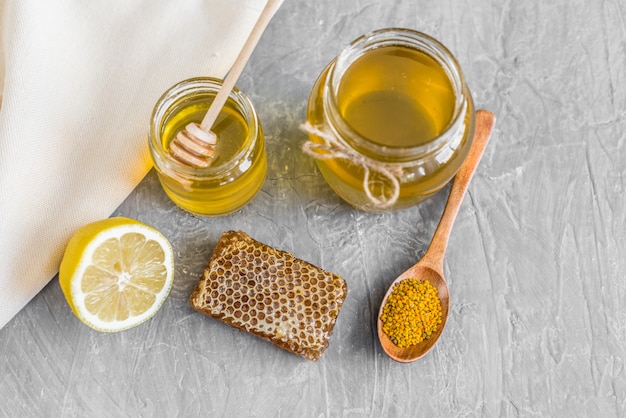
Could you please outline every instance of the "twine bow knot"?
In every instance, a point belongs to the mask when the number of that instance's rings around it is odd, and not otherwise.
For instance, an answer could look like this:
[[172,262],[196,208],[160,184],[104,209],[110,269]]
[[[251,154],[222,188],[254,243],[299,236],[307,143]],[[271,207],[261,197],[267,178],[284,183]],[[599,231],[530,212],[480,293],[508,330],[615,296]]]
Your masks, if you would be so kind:
[[[363,188],[366,195],[372,204],[379,209],[385,209],[391,207],[397,202],[400,192],[400,178],[402,175],[402,168],[392,166],[371,159],[355,151],[347,146],[342,142],[332,133],[314,126],[307,121],[299,127],[306,133],[317,136],[323,139],[325,143],[318,143],[310,141],[306,141],[302,146],[302,150],[308,155],[318,160],[343,159],[361,167],[364,171],[363,182]],[[371,172],[377,173],[390,181],[392,188],[391,196],[386,197],[384,193],[379,197],[374,196],[373,185],[370,181]]]

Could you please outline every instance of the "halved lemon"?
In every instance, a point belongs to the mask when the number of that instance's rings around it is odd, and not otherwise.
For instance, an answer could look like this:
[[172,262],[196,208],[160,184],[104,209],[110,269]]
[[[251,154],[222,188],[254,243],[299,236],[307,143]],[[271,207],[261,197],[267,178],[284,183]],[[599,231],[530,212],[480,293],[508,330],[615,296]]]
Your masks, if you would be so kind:
[[107,332],[121,331],[138,325],[152,317],[159,309],[171,290],[174,274],[174,259],[171,244],[165,236],[152,227],[138,221],[122,217],[116,217],[95,222],[81,228],[73,236],[67,246],[60,266],[59,277],[60,285],[69,305],[76,316],[85,324],[97,330]]

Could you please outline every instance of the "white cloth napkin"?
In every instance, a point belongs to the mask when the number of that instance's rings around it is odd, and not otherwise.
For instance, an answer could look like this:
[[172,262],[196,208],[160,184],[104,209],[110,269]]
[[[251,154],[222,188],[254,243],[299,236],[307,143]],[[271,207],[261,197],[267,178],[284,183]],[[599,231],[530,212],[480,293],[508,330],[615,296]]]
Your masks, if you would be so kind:
[[206,75],[223,77],[236,57],[267,0],[6,0],[1,2],[0,83],[2,98],[0,109],[0,329],[56,275],[66,245],[73,232],[87,223],[110,216],[151,168],[146,135],[152,108],[162,93],[177,82],[190,77]]

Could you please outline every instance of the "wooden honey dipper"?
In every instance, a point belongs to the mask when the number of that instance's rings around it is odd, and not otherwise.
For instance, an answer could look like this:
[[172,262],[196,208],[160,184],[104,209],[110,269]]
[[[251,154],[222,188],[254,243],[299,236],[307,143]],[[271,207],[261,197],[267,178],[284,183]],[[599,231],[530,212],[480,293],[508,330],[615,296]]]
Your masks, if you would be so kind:
[[211,164],[215,154],[215,146],[218,139],[215,133],[211,130],[217,118],[263,33],[274,14],[282,4],[283,0],[268,0],[249,36],[227,75],[203,119],[200,124],[193,122],[188,124],[184,129],[179,132],[171,142],[169,148],[170,155],[180,162],[188,166],[202,168],[207,167]]

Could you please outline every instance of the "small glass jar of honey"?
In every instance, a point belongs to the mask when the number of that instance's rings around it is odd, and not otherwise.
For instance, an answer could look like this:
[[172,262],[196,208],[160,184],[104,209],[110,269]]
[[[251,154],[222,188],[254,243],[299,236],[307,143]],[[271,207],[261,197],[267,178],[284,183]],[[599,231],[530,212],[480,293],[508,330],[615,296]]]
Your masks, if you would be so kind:
[[448,49],[432,37],[412,30],[392,28],[369,33],[355,40],[324,69],[315,84],[309,98],[306,124],[302,127],[309,135],[309,141],[303,145],[305,152],[314,157],[322,175],[331,188],[342,198],[357,209],[373,212],[384,212],[406,208],[422,202],[445,186],[454,176],[467,155],[473,139],[475,120],[474,104],[460,67]]
[[178,83],[165,92],[155,105],[151,119],[149,137],[149,146],[152,159],[163,189],[173,202],[186,211],[202,216],[219,216],[229,214],[243,207],[255,196],[262,186],[266,177],[267,165],[263,131],[256,112],[247,96],[237,89],[233,89],[212,128],[217,137],[215,156],[210,166],[204,168],[192,167],[180,162],[169,153],[169,144],[179,131],[183,130],[188,123],[193,122],[200,123],[221,86],[222,80],[211,78],[192,78]]

